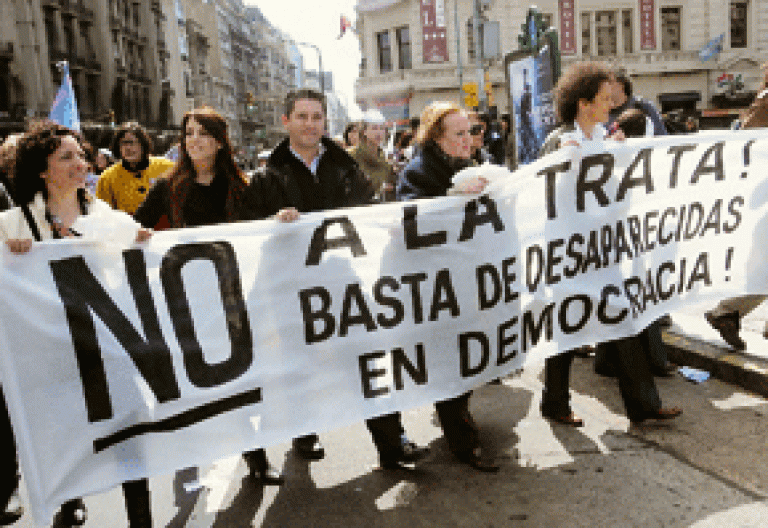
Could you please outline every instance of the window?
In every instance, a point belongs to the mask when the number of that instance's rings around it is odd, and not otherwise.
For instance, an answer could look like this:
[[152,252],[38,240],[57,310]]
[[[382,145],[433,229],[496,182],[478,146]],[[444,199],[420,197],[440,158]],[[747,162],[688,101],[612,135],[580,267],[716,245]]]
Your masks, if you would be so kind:
[[581,26],[582,48],[582,55],[591,55],[591,13],[587,12],[581,12]]
[[748,19],[748,2],[736,2],[732,1],[730,4],[730,40],[731,48],[746,48],[748,37],[747,27]]
[[395,29],[398,48],[398,68],[402,70],[407,69],[411,69],[412,65],[411,56],[411,45],[409,33],[409,29],[407,26]]
[[599,11],[595,13],[595,29],[597,49],[597,55],[602,56],[617,55],[617,38],[616,15],[615,11]]
[[48,44],[49,48],[53,51],[58,51],[59,47],[59,37],[54,18],[54,12],[49,9],[44,9],[44,22]]
[[392,72],[392,68],[391,45],[388,31],[384,31],[376,34],[379,63],[379,69],[380,73]]
[[661,37],[662,51],[674,51],[681,50],[681,7],[665,7],[661,9]]

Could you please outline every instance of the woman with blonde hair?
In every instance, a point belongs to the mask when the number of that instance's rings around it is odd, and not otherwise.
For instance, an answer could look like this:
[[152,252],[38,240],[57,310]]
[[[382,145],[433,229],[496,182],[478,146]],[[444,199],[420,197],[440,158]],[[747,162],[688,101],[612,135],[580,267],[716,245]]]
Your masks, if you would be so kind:
[[[471,154],[470,122],[467,112],[453,102],[435,102],[428,106],[421,115],[416,137],[419,152],[404,168],[399,177],[396,190],[398,200],[445,196],[452,185],[452,176],[461,169],[472,165]],[[499,467],[491,461],[485,460],[479,439],[479,430],[469,411],[469,400],[472,393],[470,391],[456,397],[435,403],[435,407],[450,450],[461,461],[480,471],[494,473]],[[482,191],[488,182],[482,178],[478,178],[461,189],[464,194],[474,194]]]

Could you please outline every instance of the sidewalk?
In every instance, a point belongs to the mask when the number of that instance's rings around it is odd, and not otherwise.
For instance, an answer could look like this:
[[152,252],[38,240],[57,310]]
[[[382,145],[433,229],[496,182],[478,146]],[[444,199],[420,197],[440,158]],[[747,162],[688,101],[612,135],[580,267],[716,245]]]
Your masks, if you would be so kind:
[[742,321],[741,336],[747,344],[747,350],[740,352],[732,351],[716,331],[705,320],[704,313],[713,303],[687,306],[684,310],[671,314],[674,324],[663,332],[663,338],[668,347],[669,357],[672,362],[680,366],[688,366],[710,372],[712,376],[768,398],[768,341],[762,335],[768,315],[768,303],[764,303]]

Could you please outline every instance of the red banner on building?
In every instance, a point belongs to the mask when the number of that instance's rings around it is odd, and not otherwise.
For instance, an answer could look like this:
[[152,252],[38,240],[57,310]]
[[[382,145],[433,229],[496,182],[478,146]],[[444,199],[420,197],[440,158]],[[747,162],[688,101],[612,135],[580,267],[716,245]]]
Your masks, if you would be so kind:
[[576,47],[576,39],[575,16],[574,0],[559,0],[560,24],[560,32],[561,54],[574,54],[577,52]]
[[444,0],[421,0],[421,7],[420,11],[422,24],[423,56],[424,63],[440,63],[448,61],[448,51],[446,29],[445,4]]
[[639,0],[640,24],[640,33],[641,41],[640,46],[641,50],[656,50],[655,11],[654,0]]

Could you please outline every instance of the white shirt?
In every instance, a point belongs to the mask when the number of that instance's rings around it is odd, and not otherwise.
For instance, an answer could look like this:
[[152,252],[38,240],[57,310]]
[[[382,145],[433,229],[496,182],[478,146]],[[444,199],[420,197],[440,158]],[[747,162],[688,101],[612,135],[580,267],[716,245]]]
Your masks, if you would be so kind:
[[578,122],[574,122],[575,130],[571,132],[566,132],[561,135],[560,145],[562,146],[569,141],[574,141],[580,145],[584,145],[586,143],[603,141],[607,135],[607,129],[601,124],[595,124],[592,131],[592,137],[587,137]]
[[318,153],[309,165],[289,143],[289,148],[291,152],[294,156],[305,164],[317,181],[317,171],[319,164],[320,160],[326,149],[322,143],[318,147]]

